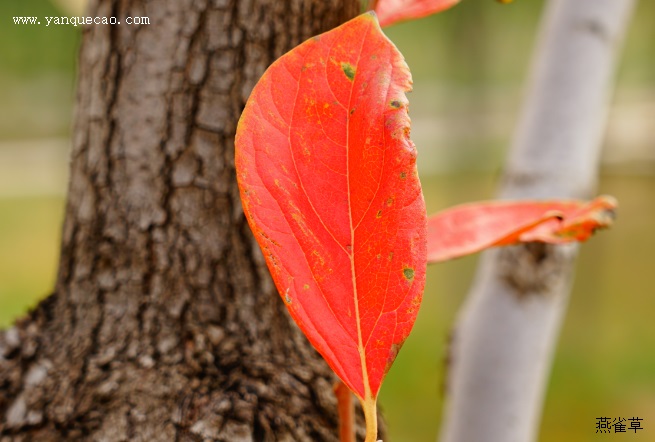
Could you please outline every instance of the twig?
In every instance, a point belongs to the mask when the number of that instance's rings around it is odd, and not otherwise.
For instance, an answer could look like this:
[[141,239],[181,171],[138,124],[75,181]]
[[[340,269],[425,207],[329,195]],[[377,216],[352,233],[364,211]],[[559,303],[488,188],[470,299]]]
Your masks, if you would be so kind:
[[340,380],[334,385],[334,390],[337,401],[339,421],[339,442],[355,442],[354,409],[354,405],[351,392],[347,386]]

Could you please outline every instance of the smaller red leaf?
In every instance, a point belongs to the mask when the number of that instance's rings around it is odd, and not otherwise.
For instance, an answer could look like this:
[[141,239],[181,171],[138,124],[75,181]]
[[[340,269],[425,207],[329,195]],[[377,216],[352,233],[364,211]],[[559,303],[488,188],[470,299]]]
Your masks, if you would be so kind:
[[601,196],[589,202],[571,200],[567,201],[496,201],[482,202],[460,205],[435,214],[428,219],[428,259],[430,263],[439,262],[478,252],[486,248],[535,241],[556,244],[587,240],[596,229],[609,227],[612,223],[617,202],[613,197]]
[[378,0],[375,10],[379,20],[380,26],[385,27],[396,23],[402,21],[421,18],[448,9],[456,4],[461,0]]

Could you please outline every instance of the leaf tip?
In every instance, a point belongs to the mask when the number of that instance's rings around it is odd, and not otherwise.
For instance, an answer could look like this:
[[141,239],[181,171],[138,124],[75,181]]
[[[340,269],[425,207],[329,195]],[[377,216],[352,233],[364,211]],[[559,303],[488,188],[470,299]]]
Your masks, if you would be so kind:
[[371,19],[376,21],[376,22],[378,21],[378,17],[376,12],[374,11],[376,10],[370,10],[361,15],[365,18]]
[[596,228],[602,229],[611,227],[616,217],[616,209],[618,206],[618,201],[615,197],[607,195],[601,195],[588,204],[592,212],[592,216],[591,217],[597,224]]
[[597,198],[598,203],[609,209],[614,209],[618,207],[618,201],[615,197],[608,195],[602,195]]

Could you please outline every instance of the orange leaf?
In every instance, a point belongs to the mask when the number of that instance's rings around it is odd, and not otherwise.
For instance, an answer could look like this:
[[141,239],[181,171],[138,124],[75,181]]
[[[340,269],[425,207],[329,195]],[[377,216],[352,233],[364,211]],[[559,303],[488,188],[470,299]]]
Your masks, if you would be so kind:
[[609,227],[612,223],[617,200],[608,196],[601,196],[590,202],[574,201],[493,201],[466,204],[447,209],[428,218],[428,261],[431,263],[443,261],[478,252],[486,248],[535,241],[557,244],[587,240],[596,229]]
[[381,26],[385,27],[396,23],[402,21],[421,18],[448,9],[456,4],[461,0],[378,0],[375,9]]

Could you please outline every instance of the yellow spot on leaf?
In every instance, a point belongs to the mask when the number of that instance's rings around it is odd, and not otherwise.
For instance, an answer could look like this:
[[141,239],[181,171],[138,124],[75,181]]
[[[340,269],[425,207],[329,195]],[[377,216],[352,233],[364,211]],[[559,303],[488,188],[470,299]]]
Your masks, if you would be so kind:
[[320,255],[318,251],[314,250],[312,251],[312,255],[314,255],[319,261],[321,266],[325,264],[325,262],[324,258]]

